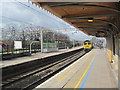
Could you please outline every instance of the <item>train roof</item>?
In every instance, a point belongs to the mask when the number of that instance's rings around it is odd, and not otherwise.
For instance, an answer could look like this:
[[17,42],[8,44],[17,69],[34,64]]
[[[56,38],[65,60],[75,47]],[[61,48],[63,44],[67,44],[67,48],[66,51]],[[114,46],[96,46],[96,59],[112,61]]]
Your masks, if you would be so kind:
[[90,40],[86,40],[83,42],[92,42]]

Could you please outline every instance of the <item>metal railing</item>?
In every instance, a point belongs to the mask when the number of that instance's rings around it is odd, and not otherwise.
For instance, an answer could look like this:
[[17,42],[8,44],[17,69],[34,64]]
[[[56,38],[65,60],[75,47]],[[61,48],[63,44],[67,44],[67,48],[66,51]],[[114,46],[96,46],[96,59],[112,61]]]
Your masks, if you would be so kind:
[[0,50],[0,55],[1,55],[3,60],[6,59],[16,58],[17,57],[31,55],[33,53],[40,52],[41,50],[41,46],[39,45],[32,45],[31,48],[31,54],[30,51],[30,45],[26,45],[21,49],[14,49],[13,46],[11,46],[7,45],[7,49],[2,48],[2,50]]

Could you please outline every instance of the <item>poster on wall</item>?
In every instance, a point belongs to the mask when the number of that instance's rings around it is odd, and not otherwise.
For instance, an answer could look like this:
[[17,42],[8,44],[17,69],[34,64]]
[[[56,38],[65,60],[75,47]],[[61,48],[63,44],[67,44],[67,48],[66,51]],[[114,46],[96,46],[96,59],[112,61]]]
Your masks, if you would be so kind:
[[22,41],[14,41],[14,49],[22,49]]

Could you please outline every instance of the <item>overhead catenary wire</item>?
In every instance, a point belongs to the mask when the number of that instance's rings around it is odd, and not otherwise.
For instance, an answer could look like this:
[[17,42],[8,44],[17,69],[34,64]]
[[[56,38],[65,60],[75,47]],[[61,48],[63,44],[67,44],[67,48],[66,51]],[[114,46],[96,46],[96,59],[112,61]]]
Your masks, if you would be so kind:
[[[20,20],[12,18],[5,16],[0,16],[5,18],[8,19],[13,20],[19,22],[25,23],[29,24],[34,25],[34,24]],[[49,15],[42,13],[35,9],[31,7],[30,6],[16,0],[14,0],[21,4],[34,10],[35,11],[36,11],[42,14],[46,15],[50,17]],[[54,19],[57,21],[56,19],[52,17]],[[60,23],[59,20],[58,22]],[[40,26],[43,27],[45,26]],[[61,24],[63,24],[62,22]],[[37,26],[36,24],[35,26]],[[65,25],[65,24],[64,23],[64,25]],[[46,27],[46,29],[47,29],[47,28]],[[69,27],[69,29],[70,29],[70,28]],[[74,28],[74,30],[75,30],[75,29]]]
[[[53,29],[53,31],[60,31],[64,32],[69,31],[80,31],[78,29],[74,28],[60,28],[58,29]],[[19,20],[11,18],[4,16],[2,16],[2,17],[16,21],[22,22],[30,24],[30,23]],[[43,30],[46,32],[52,32],[49,30]],[[75,38],[71,37],[71,38],[75,40]],[[5,32],[8,33],[9,36],[9,32]],[[17,32],[20,33],[22,32]],[[34,32],[34,31],[33,30],[33,32]],[[39,32],[40,32],[40,31],[39,30]]]
[[16,19],[5,16],[0,16],[1,17],[9,19],[15,21],[25,23],[30,24],[32,24],[21,20]]
[[[78,29],[75,28],[59,28],[59,29],[49,29],[54,31],[64,31],[65,32],[65,31],[79,31]],[[34,25],[34,26],[38,26],[21,20],[15,19],[14,18],[11,18],[6,16],[0,16],[0,17],[7,18],[7,19],[13,20],[18,22],[21,22],[26,24],[27,23],[27,24]],[[49,32],[49,30],[45,30],[45,32]],[[40,26],[40,27],[43,27],[43,26]],[[50,32],[51,32],[51,31]]]
[[[12,18],[5,16],[0,16],[1,17],[3,17],[7,19],[12,20],[19,22],[30,24],[34,25],[34,24],[20,20]],[[50,17],[50,16],[46,14],[42,13],[35,9],[25,4],[18,1],[16,2],[20,2],[18,3],[22,4],[27,7],[29,7],[33,10],[38,12],[44,15],[46,15]],[[52,18],[56,20],[56,21],[60,23],[60,22],[55,19],[56,18],[51,17]],[[42,26],[40,27],[44,27],[46,26]],[[63,24],[62,22],[61,24]],[[66,25],[65,23],[64,25]],[[16,1],[17,0],[15,0],[15,1]],[[35,26],[36,26],[36,25],[35,24]]]
[[[23,3],[19,1],[15,0],[16,1],[22,5],[24,5],[26,7],[31,9],[32,10],[36,11],[38,13],[42,14],[51,18],[53,18],[50,20],[54,20],[53,19],[59,23],[65,25],[67,24],[64,24],[54,18],[49,16],[49,15],[42,13],[39,11],[35,9],[30,6]],[[55,17],[57,18],[56,15]],[[59,19],[61,20],[60,17]],[[65,21],[64,23],[66,23]]]
[[[30,24],[32,23],[26,22],[21,20],[15,19],[14,18],[11,18],[6,16],[0,16],[7,19],[6,19],[13,20],[19,22]],[[42,13],[39,11],[23,3],[20,2],[19,3],[24,4],[24,6],[26,6],[26,7],[33,9],[35,11],[39,12],[39,13],[46,15],[50,17],[49,15]],[[56,20],[55,18],[52,17],[51,18],[53,18],[55,20],[60,23],[63,24],[64,24]],[[73,32],[75,29],[72,29]],[[71,29],[71,28],[67,28],[67,29]],[[33,26],[34,24],[32,24]],[[65,23],[64,25],[66,25]],[[65,31],[65,30],[62,30]],[[71,31],[71,30],[68,30]],[[59,29],[61,31],[61,30]],[[36,26],[36,25],[35,26]],[[64,29],[64,28],[63,28]]]
[[[11,20],[15,21],[20,22],[31,25],[43,27],[45,28],[45,26],[36,25],[31,23],[20,20],[12,18],[5,16],[0,16],[1,17]],[[0,19],[1,19],[1,18],[0,17]],[[47,29],[47,28],[46,27],[46,29]]]

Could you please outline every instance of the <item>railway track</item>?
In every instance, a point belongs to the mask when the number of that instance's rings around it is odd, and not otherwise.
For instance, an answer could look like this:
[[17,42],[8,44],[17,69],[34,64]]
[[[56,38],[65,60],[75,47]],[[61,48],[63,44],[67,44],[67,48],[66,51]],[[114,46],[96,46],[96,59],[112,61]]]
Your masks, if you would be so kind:
[[65,57],[59,60],[57,59],[58,61],[55,60],[55,61],[48,64],[43,67],[41,67],[28,71],[30,72],[25,72],[20,74],[14,75],[8,78],[4,78],[2,84],[2,89],[10,88],[24,90],[29,89],[27,90],[31,89],[35,88],[35,87],[43,82],[57,73],[72,63],[77,60],[86,53],[83,51],[85,50],[81,49],[79,50],[78,50],[72,53],[70,53]]

